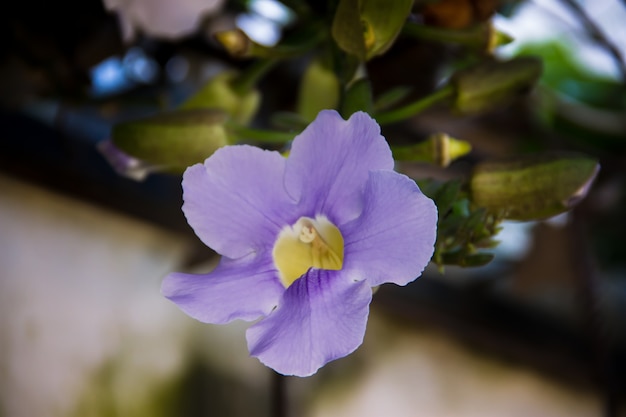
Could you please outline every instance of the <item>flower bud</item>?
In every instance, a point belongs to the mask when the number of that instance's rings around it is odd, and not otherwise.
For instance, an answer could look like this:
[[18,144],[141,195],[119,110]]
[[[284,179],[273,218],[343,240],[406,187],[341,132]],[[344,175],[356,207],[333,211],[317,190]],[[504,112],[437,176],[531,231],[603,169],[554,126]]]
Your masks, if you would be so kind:
[[450,83],[455,89],[454,109],[461,114],[467,114],[483,112],[500,107],[532,89],[542,73],[542,61],[532,57],[519,57],[506,62],[492,61],[484,62],[476,66],[458,72],[452,76]]
[[470,179],[471,197],[474,204],[483,207],[494,213],[502,214],[504,218],[515,220],[535,220],[551,217],[569,210],[581,201],[587,194],[600,168],[597,160],[582,154],[561,152],[553,153],[522,156],[500,161],[483,162],[476,166]]
[[215,109],[196,109],[194,110],[182,110],[163,114],[143,119],[120,123],[113,127],[112,136],[114,145],[122,151],[132,157],[138,159],[163,171],[176,173],[181,172],[187,167],[204,160],[219,148],[228,144],[227,132],[224,126],[227,117],[225,112]]
[[125,153],[116,146],[111,139],[100,141],[96,146],[101,155],[105,158],[118,175],[137,181],[143,181],[152,172],[158,171],[158,167],[152,166],[144,162]]
[[260,103],[260,93],[255,88],[243,93],[237,92],[233,87],[232,82],[238,74],[232,71],[226,71],[214,77],[205,84],[200,90],[181,105],[180,109],[185,110],[206,108],[221,109],[228,113],[232,119],[241,124],[246,125],[255,115]]
[[454,160],[465,155],[471,151],[471,145],[467,142],[452,138],[444,133],[435,133],[429,137],[426,141],[411,146],[393,147],[393,155],[396,160],[413,161],[421,161],[435,164],[442,167],[446,167]]

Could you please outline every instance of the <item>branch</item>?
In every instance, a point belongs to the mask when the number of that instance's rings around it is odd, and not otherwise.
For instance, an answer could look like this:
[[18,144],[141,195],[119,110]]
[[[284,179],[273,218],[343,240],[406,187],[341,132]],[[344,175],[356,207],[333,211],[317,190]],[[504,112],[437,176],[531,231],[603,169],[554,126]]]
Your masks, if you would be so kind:
[[626,85],[626,64],[620,51],[611,40],[606,37],[598,25],[592,20],[581,6],[574,0],[562,0],[563,3],[570,8],[573,13],[577,16],[590,36],[597,44],[601,46],[612,56],[618,67],[623,81]]

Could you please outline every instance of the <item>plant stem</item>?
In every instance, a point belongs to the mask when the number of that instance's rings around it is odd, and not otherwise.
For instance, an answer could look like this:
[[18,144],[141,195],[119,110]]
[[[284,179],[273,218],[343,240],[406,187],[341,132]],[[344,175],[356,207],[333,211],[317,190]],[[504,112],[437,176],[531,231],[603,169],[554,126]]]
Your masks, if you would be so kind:
[[392,110],[375,115],[377,122],[381,124],[388,124],[407,119],[418,114],[434,105],[451,97],[454,95],[455,91],[454,87],[448,84],[431,94],[405,106]]
[[571,0],[561,0],[578,18],[580,20],[591,39],[595,41],[598,45],[602,47],[610,54],[619,70],[624,83],[626,83],[626,63],[620,50],[604,33],[601,29],[589,16],[585,11],[582,6],[575,1]]
[[272,417],[287,417],[286,394],[286,378],[282,375],[272,371],[271,392],[271,413]]
[[605,317],[602,312],[600,294],[601,280],[597,273],[594,261],[588,245],[589,240],[587,230],[588,225],[586,220],[585,201],[570,213],[570,222],[568,226],[570,237],[570,250],[581,316],[590,341],[595,367],[593,379],[600,387],[604,394],[603,417],[618,417],[620,413],[620,392],[618,378],[614,364],[614,342],[608,332],[602,330],[605,323]]
[[250,140],[258,142],[274,144],[284,144],[294,139],[297,133],[284,132],[251,128],[239,125],[232,121],[228,121],[226,124],[227,129],[239,139],[244,140]]
[[407,23],[402,30],[403,34],[419,39],[439,42],[460,44],[462,45],[479,47],[487,43],[487,35],[488,31],[485,27],[481,26],[475,28],[462,30],[455,30],[445,29],[413,23]]
[[257,60],[247,68],[231,82],[231,86],[236,93],[243,95],[252,89],[257,83],[278,61],[278,59],[261,59]]

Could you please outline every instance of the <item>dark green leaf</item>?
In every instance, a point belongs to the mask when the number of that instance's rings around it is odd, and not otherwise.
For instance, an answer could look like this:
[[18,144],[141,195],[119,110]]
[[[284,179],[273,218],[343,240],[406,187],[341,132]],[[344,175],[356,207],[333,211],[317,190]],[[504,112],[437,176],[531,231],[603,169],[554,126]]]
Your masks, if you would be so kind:
[[358,111],[362,111],[371,114],[373,106],[372,101],[372,95],[371,86],[369,80],[362,78],[350,84],[345,93],[342,101],[341,112],[342,116],[347,119],[354,113]]

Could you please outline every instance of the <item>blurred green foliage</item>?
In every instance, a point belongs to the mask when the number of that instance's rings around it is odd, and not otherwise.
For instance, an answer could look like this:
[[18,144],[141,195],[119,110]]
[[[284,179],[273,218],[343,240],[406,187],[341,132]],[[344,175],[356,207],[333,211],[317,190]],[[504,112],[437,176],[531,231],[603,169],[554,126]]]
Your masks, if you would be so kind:
[[494,238],[500,229],[499,225],[503,218],[497,214],[488,212],[485,208],[477,207],[471,203],[468,192],[463,187],[461,181],[438,182],[431,180],[422,180],[417,182],[424,194],[433,199],[438,209],[438,219],[437,240],[432,261],[441,268],[445,265],[454,265],[466,267],[472,267],[485,265],[493,259],[494,254],[484,251],[495,247],[498,243]]

